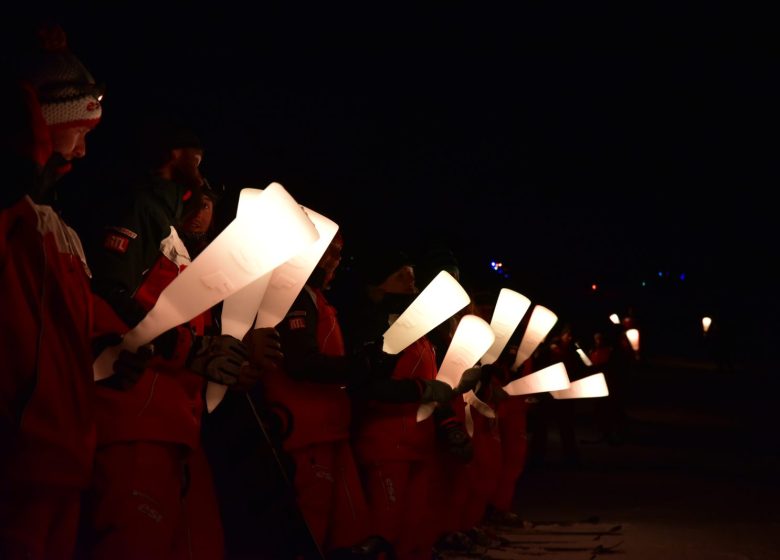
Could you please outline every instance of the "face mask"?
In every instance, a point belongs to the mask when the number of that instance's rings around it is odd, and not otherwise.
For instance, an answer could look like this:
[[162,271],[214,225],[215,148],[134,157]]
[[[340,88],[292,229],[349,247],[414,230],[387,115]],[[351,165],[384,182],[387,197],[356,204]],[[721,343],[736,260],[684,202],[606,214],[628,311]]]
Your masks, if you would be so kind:
[[317,267],[311,274],[307,282],[312,287],[320,289],[324,287],[325,282],[327,273],[323,268]]
[[389,314],[400,314],[412,303],[417,296],[417,294],[394,293],[385,293],[380,304],[384,310]]
[[33,189],[29,194],[34,201],[40,204],[50,204],[57,198],[56,193],[55,186],[57,182],[63,175],[61,170],[70,164],[61,154],[54,152],[41,170]]

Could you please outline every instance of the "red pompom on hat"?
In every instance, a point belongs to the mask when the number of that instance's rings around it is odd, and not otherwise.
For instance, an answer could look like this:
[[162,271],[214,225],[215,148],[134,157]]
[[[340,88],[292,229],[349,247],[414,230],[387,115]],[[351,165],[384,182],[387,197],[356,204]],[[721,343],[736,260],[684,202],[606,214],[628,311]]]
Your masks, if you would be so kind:
[[49,127],[63,127],[84,126],[92,128],[99,122],[102,112],[100,100],[102,96],[102,88],[98,86],[90,73],[73,53],[68,49],[66,34],[59,25],[46,25],[37,30],[38,48],[25,65],[24,79],[34,87],[38,96],[44,120]]

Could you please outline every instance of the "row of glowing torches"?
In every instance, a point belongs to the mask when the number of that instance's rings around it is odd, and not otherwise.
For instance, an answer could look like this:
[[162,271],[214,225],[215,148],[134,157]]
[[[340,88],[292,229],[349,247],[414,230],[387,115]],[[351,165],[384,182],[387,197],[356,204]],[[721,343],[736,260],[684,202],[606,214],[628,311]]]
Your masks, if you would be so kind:
[[[134,351],[169,329],[187,322],[222,301],[222,333],[241,339],[250,328],[272,327],[281,322],[335,235],[339,225],[326,217],[298,204],[280,184],[272,183],[265,189],[242,189],[236,217],[177,278],[164,289],[154,307],[138,325],[124,336],[121,344],[107,349],[98,357],[93,366],[95,380],[101,380],[113,374],[113,364],[121,349]],[[465,369],[495,362],[532,304],[528,298],[512,290],[501,289],[490,324],[475,315],[466,315],[460,320],[436,378],[456,387]],[[396,354],[465,307],[471,299],[454,278],[442,270],[420,293],[384,334],[383,351]],[[523,395],[548,391],[558,399],[607,396],[608,390],[602,372],[570,383],[562,362],[507,383],[503,389],[510,395]],[[544,307],[535,304],[512,367],[513,372],[531,355],[556,323],[556,315]],[[225,395],[226,387],[210,382],[207,391],[208,410],[212,411]],[[463,400],[484,414],[492,416],[492,411],[471,392]],[[421,405],[417,420],[426,419],[433,411],[433,405]]]
[[[640,341],[638,328],[630,328],[625,331],[625,335],[629,341],[632,348],[635,352],[639,352]],[[711,327],[712,321],[711,317],[705,315],[701,320],[703,333],[706,335]],[[620,325],[621,323],[619,316],[613,312],[610,316],[611,322],[616,325]]]

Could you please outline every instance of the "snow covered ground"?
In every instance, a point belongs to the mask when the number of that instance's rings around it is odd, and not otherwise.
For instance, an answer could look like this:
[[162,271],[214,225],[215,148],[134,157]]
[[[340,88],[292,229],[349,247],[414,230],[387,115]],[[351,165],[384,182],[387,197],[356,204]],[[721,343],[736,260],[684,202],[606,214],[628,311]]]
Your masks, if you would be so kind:
[[617,447],[600,441],[584,400],[578,414],[577,433],[582,461],[579,467],[568,467],[561,462],[556,431],[551,431],[547,457],[524,473],[518,485],[515,512],[534,525],[524,528],[486,527],[509,542],[502,546],[445,554],[445,558],[564,559],[625,558],[635,560],[779,560],[780,556],[780,446],[776,431],[779,423],[774,397],[778,382],[769,372],[743,367],[729,374],[706,365],[659,359],[642,365],[633,375],[626,401],[628,418],[626,443]]

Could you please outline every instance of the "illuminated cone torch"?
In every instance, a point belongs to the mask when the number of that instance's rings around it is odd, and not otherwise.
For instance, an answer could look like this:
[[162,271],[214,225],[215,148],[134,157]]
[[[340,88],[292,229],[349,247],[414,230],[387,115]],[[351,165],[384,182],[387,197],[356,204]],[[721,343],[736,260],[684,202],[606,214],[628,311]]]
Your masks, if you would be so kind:
[[245,197],[246,211],[238,212],[232,223],[210,243],[196,259],[163,290],[154,306],[139,324],[125,335],[121,344],[105,350],[93,364],[94,376],[97,381],[113,374],[113,364],[121,349],[135,350],[173,327],[185,323],[256,280],[319,239],[317,230],[303,210],[280,184],[272,183],[260,195]]
[[522,339],[513,365],[511,369],[515,371],[529,358],[551,330],[557,320],[557,315],[548,309],[540,305],[536,305],[533,310],[527,327]]
[[[335,236],[339,226],[328,218],[314,211],[304,207],[304,211],[314,225],[319,235],[319,239],[305,248],[299,253],[225,300],[222,311],[222,333],[231,335],[241,340],[254,322],[255,328],[274,327],[284,318],[324,253]],[[209,382],[206,392],[207,411],[211,412],[221,401],[227,389],[225,385]],[[239,212],[243,211],[241,197],[239,203]],[[241,194],[242,198],[249,189],[244,189]],[[246,195],[253,196],[253,192]]]
[[389,354],[397,354],[447,319],[465,307],[470,301],[468,294],[448,272],[442,270],[422,291],[386,331],[383,336],[383,351]]
[[512,335],[529,308],[531,302],[527,297],[513,290],[502,288],[499,294],[491,320],[490,326],[495,334],[495,341],[480,361],[484,364],[492,364],[498,359]]
[[[437,374],[436,379],[447,383],[453,388],[457,386],[464,371],[474,366],[495,341],[495,335],[487,322],[475,315],[465,315],[460,321]],[[418,409],[417,418],[418,422],[426,419],[431,415],[436,405],[435,403],[424,403]]]
[[634,352],[638,353],[640,348],[640,340],[639,333],[638,329],[634,328],[629,328],[631,329],[626,330],[625,334],[629,341],[632,348]]
[[604,397],[609,395],[607,384],[603,373],[597,373],[572,382],[571,381],[569,389],[554,391],[550,391],[551,395],[556,399],[593,398],[600,397]]
[[570,385],[566,369],[562,361],[530,374],[519,378],[507,384],[503,388],[508,394],[513,396],[568,389]]

